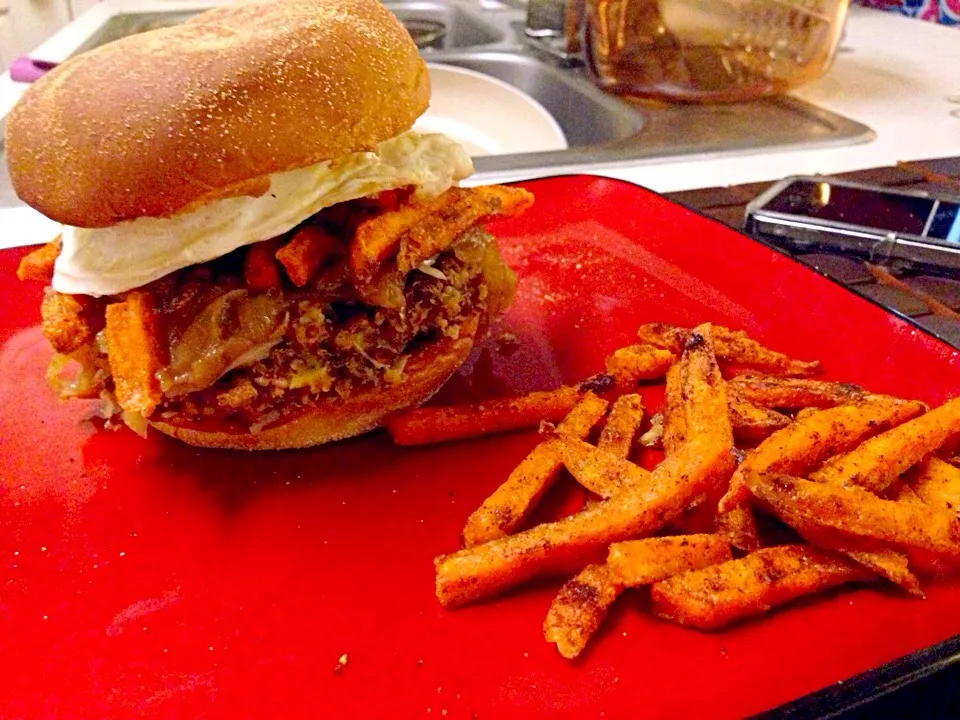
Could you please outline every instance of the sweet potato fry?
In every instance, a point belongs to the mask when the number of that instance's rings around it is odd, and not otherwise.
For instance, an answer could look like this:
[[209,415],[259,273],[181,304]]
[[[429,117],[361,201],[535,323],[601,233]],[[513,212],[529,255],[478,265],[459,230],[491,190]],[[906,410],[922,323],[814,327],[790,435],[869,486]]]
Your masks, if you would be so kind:
[[771,436],[750,453],[733,477],[730,490],[720,502],[720,512],[727,512],[747,499],[743,479],[744,474],[762,472],[781,472],[789,474],[804,474],[832,455],[852,449],[865,439],[908,420],[922,412],[925,407],[922,403],[884,396],[869,396],[858,403],[809,413]]
[[[733,331],[721,326],[714,326],[714,337],[717,358],[721,363],[739,368],[760,371],[774,375],[799,376],[807,376],[819,373],[822,368],[817,360],[808,362],[796,360],[786,355],[769,349],[752,339],[742,331]],[[639,327],[638,338],[643,342],[678,353],[684,346],[689,330],[675,326],[659,323],[650,323]]]
[[520,188],[502,185],[488,185],[471,188],[471,191],[481,196],[488,206],[494,208],[494,214],[507,217],[514,217],[521,214],[531,207],[534,201],[534,196],[529,192]]
[[[909,490],[921,501],[932,507],[940,508],[955,513],[960,509],[960,469],[936,457],[931,457],[908,472],[906,477],[911,484],[905,486],[903,491]],[[904,493],[897,500],[903,500]]]
[[737,376],[729,381],[730,390],[745,401],[759,407],[796,410],[813,407],[818,408],[828,408],[850,403],[862,397],[867,393],[860,387],[853,384],[814,380],[806,378],[793,378],[748,374]]
[[533,195],[524,190],[501,185],[469,189],[452,187],[438,197],[427,200],[410,198],[394,211],[381,213],[360,223],[357,228],[350,246],[349,261],[356,283],[361,286],[372,282],[385,262],[396,256],[399,273],[405,274],[448,246],[455,239],[483,219],[497,215],[516,215],[532,205]]
[[910,571],[907,554],[886,547],[881,543],[867,539],[857,538],[820,527],[805,523],[802,518],[792,518],[791,525],[806,541],[815,546],[844,555],[860,566],[894,583],[910,594],[919,597],[924,597],[919,581],[915,575]]
[[860,487],[840,487],[779,474],[749,475],[746,480],[750,491],[759,503],[789,525],[827,529],[850,537],[876,541],[889,545],[895,549],[918,549],[932,554],[941,560],[955,565],[960,562],[960,523],[955,514],[938,508],[901,503],[883,499]]
[[305,286],[324,263],[334,257],[338,252],[340,241],[332,235],[317,226],[305,226],[298,230],[291,239],[276,252],[275,257],[283,265],[290,280],[298,287]]
[[745,552],[752,552],[761,548],[762,542],[752,508],[745,502],[724,511],[718,509],[716,515],[716,522],[717,534],[725,538],[733,547]]
[[255,292],[262,292],[281,289],[282,283],[278,262],[275,255],[283,242],[283,238],[274,238],[253,244],[247,248],[243,266],[244,282],[246,287]]
[[[682,436],[687,443],[692,438],[713,434],[719,443],[733,450],[733,435],[726,384],[721,376],[713,350],[713,326],[705,325],[690,331],[687,347],[679,363],[669,372],[664,402],[672,420],[668,427],[672,436]],[[705,496],[694,499],[684,514],[671,527],[674,531],[708,524],[713,528],[717,498],[715,494],[726,485],[727,476]],[[713,386],[713,392],[706,394],[712,402],[704,402],[703,388]],[[668,457],[670,453],[665,440],[665,450]],[[669,443],[675,447],[677,442],[675,438]],[[731,458],[730,468],[732,473],[733,463]]]
[[746,400],[736,391],[732,389],[728,394],[728,403],[730,418],[736,438],[741,441],[751,443],[763,440],[775,432],[789,425],[792,421],[790,417],[771,409],[755,405]]
[[[726,384],[721,376],[714,349],[713,328],[709,323],[693,328],[689,335],[679,363],[679,380],[684,409],[686,442],[700,438],[709,438],[729,449],[733,449],[733,433],[729,418]],[[732,458],[729,467],[733,465]]]
[[106,309],[106,337],[110,368],[118,403],[125,410],[146,417],[150,416],[162,398],[160,384],[156,374],[162,365],[161,351],[158,339],[158,323],[151,294],[139,291],[129,292],[123,301],[109,304]]
[[520,396],[488,400],[473,404],[417,408],[392,415],[385,420],[384,424],[394,443],[398,445],[423,445],[484,436],[491,434],[538,427],[542,421],[557,423],[567,416],[582,396],[576,386],[563,386],[554,390],[533,392]]
[[576,658],[582,651],[592,635],[600,625],[610,607],[622,591],[623,586],[605,564],[596,564],[588,566],[576,576],[564,584],[551,605],[544,623],[544,636],[547,641],[555,643],[561,655],[568,659]]
[[21,281],[28,280],[40,281],[49,284],[53,278],[55,262],[61,251],[61,239],[59,235],[57,238],[31,252],[22,258],[18,267],[17,276]]
[[[797,515],[789,521],[808,542],[823,548],[843,552],[855,562],[896,584],[909,593],[919,597],[924,596],[918,580],[911,569],[929,577],[944,577],[952,573],[951,563],[938,558],[935,554],[916,548],[906,548],[904,552],[892,550],[883,543],[872,539],[852,536],[843,532],[815,526]],[[901,482],[890,498],[897,503],[924,507],[925,503],[908,484]]]
[[918,505],[925,504],[924,500],[918,495],[911,485],[901,482],[895,493],[891,495],[890,499],[900,503]]
[[[669,456],[650,473],[649,478],[628,487],[611,498],[557,522],[540,525],[519,533],[435,559],[437,595],[443,605],[457,605],[491,595],[542,574],[576,570],[586,565],[610,543],[651,535],[677,517],[695,500],[729,479],[734,467],[732,430],[728,418],[725,384],[719,374],[712,350],[711,328],[706,324],[693,333],[681,361],[681,384],[685,391],[690,434],[686,443],[674,455]],[[695,404],[698,410],[691,418],[690,407]]]
[[[728,392],[728,404],[730,419],[736,439],[747,442],[754,442],[761,440],[790,423],[791,419],[787,416],[771,410],[751,405],[738,396]],[[660,416],[662,424],[657,430],[659,437],[652,437],[640,443],[646,445],[660,441],[666,453],[674,451],[685,438],[685,417],[678,405],[680,398],[679,390],[675,385],[679,379],[679,366],[673,366],[668,372],[665,392],[664,411]],[[655,415],[653,421],[659,416]]]
[[[668,536],[683,535],[716,534],[718,525],[717,510],[717,502],[726,490],[726,486],[721,484],[702,497],[694,499],[680,516],[666,526],[663,533]],[[726,538],[725,534],[720,536]]]
[[658,379],[664,377],[668,369],[675,359],[674,353],[647,345],[631,345],[617,350],[607,358],[605,363],[607,372],[614,376],[621,386],[627,387],[640,381]]
[[718,529],[736,548],[750,552],[757,549],[760,544],[755,521],[747,504],[747,495],[744,476],[751,473],[778,472],[798,474],[807,472],[835,452],[849,450],[866,438],[911,418],[923,411],[923,403],[884,396],[869,396],[858,403],[805,413],[788,426],[772,435],[751,452],[733,475],[728,492],[720,501],[718,511]]
[[405,232],[400,239],[397,257],[397,267],[401,273],[406,273],[416,268],[423,262],[449,246],[451,242],[479,222],[498,215],[511,216],[520,214],[533,204],[533,195],[524,189],[499,185],[470,188],[452,188],[439,197],[447,200]]
[[662,444],[665,454],[670,455],[675,453],[686,440],[686,419],[680,382],[680,369],[679,364],[674,364],[669,369],[666,375],[663,417],[664,415]]
[[598,448],[608,451],[617,456],[624,459],[629,458],[633,444],[634,439],[643,419],[644,409],[640,396],[635,394],[627,394],[616,399],[611,408],[597,444]]
[[[435,211],[449,200],[448,192],[430,200],[410,199],[394,211],[379,214],[360,223],[357,228],[350,246],[349,261],[354,277],[359,284],[369,283],[376,275],[385,261],[396,255],[402,235]],[[451,188],[454,196],[459,189]]]
[[882,492],[905,471],[938,448],[952,436],[960,431],[960,396],[914,419],[867,440],[847,454],[828,459],[819,470],[809,476],[812,480],[834,484],[859,486],[878,494]]
[[910,571],[908,558],[907,554],[885,549],[862,551],[840,549],[840,552],[867,570],[894,583],[909,594],[920,598],[924,597],[918,578]]
[[[488,497],[481,506],[469,516],[463,531],[464,545],[469,548],[510,534],[522,523],[556,479],[562,464],[553,439],[549,439],[542,442],[518,465],[505,482]],[[581,438],[586,437],[603,416],[606,411],[608,403],[592,393],[586,393],[557,428],[558,434]]]
[[678,574],[729,561],[732,557],[729,544],[719,536],[708,534],[661,537],[615,543],[610,546],[607,560],[607,564],[624,587],[633,587],[652,584]]
[[802,545],[784,545],[760,550],[747,556],[703,569],[677,575],[655,584],[651,588],[652,610],[658,616],[684,625],[707,630],[718,629],[739,620],[764,613],[773,608],[803,596],[821,591],[844,583],[869,580],[872,575],[838,554]]
[[596,447],[576,438],[567,436],[558,431],[554,437],[554,447],[566,468],[579,484],[602,498],[607,499],[628,488],[649,481],[650,472],[606,449]]
[[104,314],[102,301],[83,295],[66,295],[47,288],[41,303],[42,330],[46,339],[58,353],[68,354],[93,341],[96,335],[104,326]]
[[681,514],[693,499],[704,494],[727,475],[732,464],[730,450],[708,438],[690,441],[675,455],[666,459],[651,472],[648,481],[557,522],[542,524],[520,533],[439,557],[435,559],[437,597],[444,606],[460,605],[492,595],[540,575],[575,571],[596,560],[610,543],[650,535]]

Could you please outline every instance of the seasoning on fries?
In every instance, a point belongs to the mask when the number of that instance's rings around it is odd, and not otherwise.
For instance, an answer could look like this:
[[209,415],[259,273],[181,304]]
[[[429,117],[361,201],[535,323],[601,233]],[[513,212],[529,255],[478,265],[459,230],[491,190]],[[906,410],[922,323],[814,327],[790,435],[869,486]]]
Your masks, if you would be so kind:
[[960,398],[956,398],[923,415],[870,439],[845,455],[835,457],[825,463],[821,469],[811,475],[812,479],[822,482],[859,486],[880,494],[905,471],[941,446],[954,435],[960,432]]
[[[960,469],[936,457],[931,457],[921,463],[908,474],[909,484],[904,486],[903,491],[907,491],[922,502],[932,507],[937,507],[950,512],[957,512],[960,508]],[[901,492],[901,499],[905,493]]]
[[606,370],[624,384],[637,381],[658,379],[663,377],[675,359],[673,352],[648,345],[633,345],[616,350],[606,361]]
[[759,502],[788,524],[803,522],[815,527],[832,530],[855,538],[870,539],[901,549],[913,548],[927,552],[946,562],[960,563],[960,522],[955,514],[934,507],[906,504],[880,498],[868,491],[857,487],[843,488],[784,475],[750,475],[747,480],[749,490]]
[[675,364],[668,370],[665,381],[662,440],[663,449],[666,455],[674,455],[686,439],[686,420],[680,383],[680,364]]
[[737,439],[750,443],[762,440],[791,423],[791,418],[784,414],[772,409],[755,405],[736,392],[730,392],[729,397],[729,409],[731,420]]
[[649,480],[650,472],[623,458],[608,449],[593,445],[558,432],[553,445],[563,464],[580,485],[604,499],[609,499],[628,487],[637,487]]
[[644,408],[640,396],[636,394],[628,394],[620,397],[613,403],[606,422],[597,444],[598,448],[608,451],[623,459],[629,458],[635,437],[643,420]]
[[678,574],[723,562],[731,559],[730,547],[721,539],[712,535],[694,535],[690,536],[653,538],[611,544],[607,563],[590,565],[562,586],[551,606],[544,623],[544,636],[547,641],[555,643],[562,656],[569,659],[577,657],[602,622],[609,608],[625,588],[649,585]]
[[652,584],[681,573],[721,563],[732,559],[730,547],[720,536],[709,534],[661,537],[615,543],[610,546],[607,561],[608,565],[624,587],[635,587]]
[[870,396],[858,403],[809,413],[772,435],[751,452],[732,478],[729,491],[721,500],[719,508],[721,524],[733,545],[741,550],[752,551],[760,546],[752,518],[748,518],[747,495],[744,477],[751,473],[779,472],[791,474],[802,474],[808,472],[836,452],[842,452],[853,448],[864,439],[915,416],[924,410],[924,404],[883,396]]
[[418,408],[394,414],[385,421],[385,427],[396,445],[423,445],[478,437],[516,430],[536,428],[543,422],[561,422],[582,396],[577,386],[564,386],[555,390],[531,393],[517,397],[494,399],[471,405],[439,406]]
[[918,578],[910,569],[908,555],[904,552],[885,547],[880,543],[866,539],[853,537],[821,527],[808,524],[797,518],[792,518],[791,527],[807,541],[814,546],[835,551],[846,556],[862,567],[895,584],[909,594],[919,597],[924,597]]
[[584,566],[613,542],[651,535],[682,513],[689,504],[729,477],[734,465],[732,429],[729,422],[725,386],[713,355],[710,325],[703,325],[692,332],[680,362],[684,399],[688,420],[688,438],[682,449],[655,468],[647,480],[616,494],[610,499],[556,522],[543,524],[517,534],[489,541],[436,559],[437,595],[443,605],[459,605],[498,593],[540,575],[569,571]]
[[866,395],[866,391],[858,385],[800,378],[782,377],[753,374],[744,374],[730,380],[730,389],[745,401],[760,407],[793,410],[808,408],[828,408],[850,403]]
[[763,614],[770,609],[801,597],[828,589],[844,583],[870,580],[872,575],[839,555],[804,545],[786,545],[762,549],[741,558],[703,569],[675,576],[654,585],[651,589],[652,610],[655,615],[688,626],[706,630],[715,630],[748,617]]
[[[542,575],[567,575],[544,620],[544,636],[566,658],[576,658],[589,643],[617,598],[649,585],[650,610],[660,618],[703,630],[716,630],[837,585],[887,579],[912,596],[923,597],[922,583],[960,569],[960,469],[951,463],[960,441],[960,398],[932,410],[920,401],[873,394],[858,385],[808,378],[821,370],[819,362],[799,360],[765,347],[742,332],[706,324],[690,329],[654,323],[639,328],[640,343],[609,355],[604,373],[577,387],[505,402],[499,417],[519,418],[513,427],[532,427],[540,419],[552,424],[541,426],[542,442],[469,520],[464,549],[435,559],[436,593],[443,606],[453,607],[486,598]],[[476,406],[411,411],[409,435],[431,441],[512,429],[502,418],[488,428],[470,417],[485,412]],[[520,523],[563,466],[593,496],[579,513],[517,532]],[[644,429],[644,399],[628,392],[626,381],[663,380],[663,404]],[[659,444],[664,458],[649,471],[632,460]],[[566,413],[587,389],[604,394],[613,405],[588,392],[573,412]],[[595,445],[587,439],[606,413]],[[399,423],[389,429],[400,443],[405,437]],[[462,436],[461,422],[478,430]],[[734,560],[731,546],[748,554]]]
[[[540,443],[517,467],[508,478],[468,519],[463,532],[464,546],[469,547],[502,537],[512,532],[523,522],[555,480],[561,468],[562,463],[552,440],[548,439]],[[607,410],[608,402],[588,391],[557,428],[558,433],[579,438],[585,438]]]
[[682,513],[685,507],[715,484],[729,457],[729,450],[709,441],[690,442],[680,453],[658,466],[642,486],[628,489],[610,499],[556,522],[538,525],[522,532],[439,557],[435,561],[437,595],[443,605],[460,605],[493,595],[539,576],[576,571],[603,554],[609,543],[651,535]]
[[544,636],[547,641],[555,643],[562,656],[568,659],[576,658],[585,647],[589,639],[600,626],[610,607],[623,590],[623,586],[614,572],[606,564],[593,564],[588,566],[576,576],[564,584],[551,605],[544,623]]
[[[737,372],[746,371],[761,371],[773,375],[796,376],[806,376],[818,374],[822,369],[818,361],[801,361],[767,348],[740,331],[733,331],[720,326],[714,326],[717,359],[731,367]],[[637,334],[639,339],[645,343],[668,350],[676,354],[681,351],[691,330],[660,323],[652,323],[641,326]]]

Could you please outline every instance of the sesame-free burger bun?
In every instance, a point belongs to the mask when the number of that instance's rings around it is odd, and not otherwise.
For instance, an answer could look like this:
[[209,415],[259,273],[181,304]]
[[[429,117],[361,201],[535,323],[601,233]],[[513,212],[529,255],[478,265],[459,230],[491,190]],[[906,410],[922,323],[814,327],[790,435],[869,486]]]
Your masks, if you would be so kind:
[[152,421],[150,425],[160,431],[191,445],[212,448],[255,450],[272,450],[302,448],[333,442],[365,433],[379,426],[386,416],[398,410],[417,406],[429,399],[467,359],[473,349],[478,330],[478,323],[466,323],[468,330],[455,340],[445,339],[434,341],[414,353],[405,367],[403,381],[395,385],[358,391],[344,401],[338,397],[322,400],[292,420],[257,432],[234,433],[177,425],[175,420],[166,422]]
[[268,175],[371,149],[408,129],[429,104],[429,75],[409,34],[379,0],[248,0],[204,12],[183,24],[121,39],[71,59],[34,83],[7,118],[5,147],[14,189],[24,201],[55,221],[78,227],[105,227],[144,216],[165,217],[224,196],[264,194],[269,186]]

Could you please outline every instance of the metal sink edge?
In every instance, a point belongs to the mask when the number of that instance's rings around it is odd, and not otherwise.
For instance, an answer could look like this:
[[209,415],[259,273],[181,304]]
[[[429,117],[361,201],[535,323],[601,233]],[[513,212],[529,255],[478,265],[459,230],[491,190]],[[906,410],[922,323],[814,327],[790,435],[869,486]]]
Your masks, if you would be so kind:
[[[599,172],[608,169],[649,165],[682,159],[696,160],[790,150],[843,146],[868,142],[877,136],[868,126],[789,96],[729,106],[670,105],[627,101],[598,89],[590,80],[583,68],[565,66],[526,43],[522,33],[523,11],[506,5],[481,8],[479,3],[468,0],[445,0],[444,4],[486,26],[498,28],[500,40],[468,48],[424,50],[423,57],[430,62],[468,66],[475,62],[492,60],[538,66],[544,77],[550,76],[607,120],[610,130],[607,138],[574,145],[566,150],[479,157],[475,159],[476,179],[529,177],[564,172]],[[797,117],[814,131],[794,136],[758,133],[754,119],[757,113],[783,117]],[[384,0],[388,7],[411,9],[439,6],[439,0]],[[0,207],[18,204],[5,173],[0,171]],[[91,38],[117,15],[132,14],[128,11],[118,11],[90,33]],[[164,13],[183,15],[182,10],[150,12],[150,16]],[[727,123],[715,123],[710,115],[727,117]],[[738,125],[750,128],[750,132],[737,132]],[[564,129],[570,136],[571,120]],[[0,163],[5,161],[0,143]],[[781,123],[772,122],[773,130]]]

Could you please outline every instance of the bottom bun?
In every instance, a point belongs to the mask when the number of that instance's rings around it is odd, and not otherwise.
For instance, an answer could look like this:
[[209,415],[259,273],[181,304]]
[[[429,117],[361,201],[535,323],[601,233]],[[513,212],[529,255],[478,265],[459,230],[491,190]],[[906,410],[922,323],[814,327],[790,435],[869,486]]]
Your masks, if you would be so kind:
[[338,397],[323,400],[311,409],[289,421],[257,432],[238,433],[198,429],[169,422],[151,421],[151,427],[191,445],[212,448],[255,450],[272,450],[304,448],[353,437],[377,428],[386,416],[398,410],[419,405],[433,396],[470,355],[477,336],[472,335],[455,340],[445,339],[429,344],[414,354],[404,368],[404,380],[399,384],[355,393],[345,400]]

